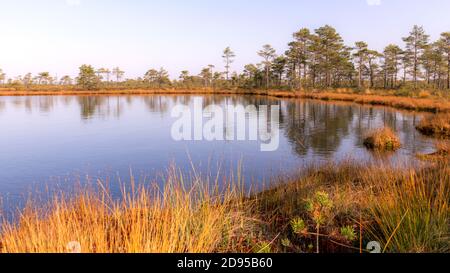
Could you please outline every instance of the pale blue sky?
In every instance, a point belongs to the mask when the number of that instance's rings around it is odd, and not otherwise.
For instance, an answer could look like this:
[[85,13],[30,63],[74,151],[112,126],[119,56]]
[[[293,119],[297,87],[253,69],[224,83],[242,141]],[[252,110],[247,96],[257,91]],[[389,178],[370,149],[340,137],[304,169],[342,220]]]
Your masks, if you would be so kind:
[[135,77],[143,75],[147,69],[164,66],[175,78],[183,68],[197,74],[201,68],[211,63],[222,69],[221,51],[228,45],[238,54],[232,69],[240,71],[243,65],[260,61],[255,52],[267,43],[272,44],[280,54],[284,52],[293,32],[302,27],[314,29],[326,24],[336,27],[349,45],[358,40],[367,41],[372,48],[380,50],[389,43],[397,43],[402,45],[401,38],[406,35],[414,24],[422,25],[434,40],[441,32],[450,31],[450,0],[382,0],[380,5],[377,0],[180,0],[0,0],[0,67],[10,76],[22,75],[28,72],[50,71],[54,75],[76,75],[79,65],[86,63],[99,67],[121,66],[126,72],[126,77]]

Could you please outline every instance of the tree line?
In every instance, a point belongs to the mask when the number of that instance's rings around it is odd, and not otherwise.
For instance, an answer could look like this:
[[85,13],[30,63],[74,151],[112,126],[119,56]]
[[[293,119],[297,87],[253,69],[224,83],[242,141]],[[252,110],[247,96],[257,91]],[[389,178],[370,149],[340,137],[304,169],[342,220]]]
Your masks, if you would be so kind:
[[437,41],[431,41],[422,26],[415,26],[407,36],[403,38],[404,46],[388,44],[381,53],[371,48],[365,41],[359,41],[348,47],[339,33],[332,26],[326,25],[313,31],[307,28],[303,28],[293,34],[293,39],[288,45],[288,49],[281,55],[269,44],[265,45],[256,54],[262,59],[259,63],[245,65],[241,73],[231,72],[231,66],[237,56],[229,46],[225,49],[222,56],[224,63],[223,69],[210,65],[204,67],[198,75],[192,75],[186,70],[182,71],[177,79],[171,80],[168,73],[164,68],[148,70],[143,76],[136,79],[124,79],[125,72],[118,67],[111,69],[105,68],[95,69],[89,65],[81,65],[78,77],[74,79],[67,75],[60,78],[53,77],[47,72],[43,72],[34,77],[30,73],[6,81],[6,74],[0,69],[0,84],[19,85],[29,86],[34,84],[41,85],[77,85],[86,89],[93,89],[103,87],[142,88],[250,88],[298,89],[319,88],[356,88],[360,89],[371,88],[397,89],[402,87],[419,88],[450,89],[450,32],[443,32]]

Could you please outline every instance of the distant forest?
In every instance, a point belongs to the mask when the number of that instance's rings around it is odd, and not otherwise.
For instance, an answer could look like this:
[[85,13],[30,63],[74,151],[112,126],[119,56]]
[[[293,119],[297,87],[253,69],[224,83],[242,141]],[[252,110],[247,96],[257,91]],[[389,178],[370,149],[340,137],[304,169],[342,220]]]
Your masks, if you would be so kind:
[[223,52],[224,67],[217,67],[210,65],[205,66],[198,75],[193,75],[187,70],[181,72],[177,80],[171,80],[167,71],[163,68],[148,70],[143,76],[136,79],[124,79],[125,72],[118,67],[112,69],[106,68],[95,68],[89,65],[81,65],[78,77],[74,79],[67,75],[60,78],[53,76],[48,72],[43,72],[36,75],[28,74],[9,79],[5,72],[0,68],[0,85],[16,89],[29,88],[41,88],[45,86],[59,86],[86,89],[114,88],[209,88],[284,89],[288,90],[309,89],[349,88],[365,89],[367,88],[388,89],[413,88],[450,89],[450,32],[444,32],[437,41],[432,41],[421,26],[414,26],[410,33],[403,39],[404,45],[388,44],[382,52],[371,49],[366,42],[360,41],[351,46],[346,45],[342,37],[333,27],[326,25],[313,31],[304,28],[293,34],[293,41],[289,43],[287,51],[279,55],[271,45],[265,45],[256,53],[261,59],[261,63],[245,65],[242,73],[231,72],[231,65],[237,57],[231,48],[227,47]]

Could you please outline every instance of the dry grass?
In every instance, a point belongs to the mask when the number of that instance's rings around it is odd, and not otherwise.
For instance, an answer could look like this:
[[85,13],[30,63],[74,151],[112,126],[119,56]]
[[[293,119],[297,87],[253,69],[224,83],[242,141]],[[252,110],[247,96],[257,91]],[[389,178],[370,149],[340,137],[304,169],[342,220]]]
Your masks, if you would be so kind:
[[[381,172],[377,175],[369,176],[366,180],[374,186],[374,190],[381,194],[372,195],[369,208],[370,214],[373,218],[374,225],[370,229],[376,240],[382,243],[384,250],[393,252],[410,253],[441,252],[446,253],[450,251],[450,208],[449,204],[450,198],[450,170],[447,162],[439,163],[438,167],[428,168],[418,171],[411,170],[400,175],[392,172]],[[391,183],[379,183],[383,181],[391,181]]]
[[250,248],[242,242],[241,236],[250,237],[249,231],[252,221],[247,213],[251,207],[251,202],[244,203],[237,187],[229,187],[222,192],[218,192],[218,187],[210,188],[198,179],[190,186],[185,185],[182,178],[173,176],[167,180],[164,189],[139,187],[133,193],[125,194],[121,201],[113,201],[107,191],[95,191],[87,188],[81,191],[72,199],[57,197],[46,207],[29,206],[23,211],[17,224],[4,223],[0,239],[2,253],[67,253],[67,244],[74,241],[79,242],[83,253],[205,253],[221,251],[233,251],[246,252]]
[[[270,190],[245,198],[240,193],[240,187],[228,187],[220,191],[217,186],[209,187],[196,178],[188,187],[179,176],[168,180],[164,189],[138,187],[120,201],[112,201],[109,194],[104,190],[99,193],[88,189],[82,191],[72,199],[58,197],[46,207],[31,206],[24,210],[18,223],[3,223],[0,239],[1,252],[10,253],[22,252],[41,253],[67,252],[67,243],[73,241],[80,242],[83,252],[108,253],[162,252],[166,253],[203,252],[316,252],[314,226],[306,206],[308,200],[319,192],[328,195],[333,205],[329,213],[321,224],[319,239],[320,252],[361,252],[369,241],[378,240],[386,252],[450,252],[449,223],[450,173],[449,164],[437,163],[421,170],[409,169],[399,169],[388,166],[368,166],[349,161],[345,163],[312,167],[293,177],[281,179],[282,183]],[[310,233],[295,234],[291,228],[292,219],[303,218]],[[344,238],[341,232],[343,227],[355,235],[353,239]]]
[[448,114],[444,114],[432,115],[422,120],[421,122],[417,127],[418,130],[425,135],[432,136],[450,138],[450,113],[446,113]]
[[335,91],[317,92],[319,91],[311,92],[300,92],[278,91],[269,91],[268,95],[277,97],[300,98],[304,98],[331,101],[339,101],[352,102],[360,104],[386,106],[400,109],[416,111],[437,113],[440,112],[450,112],[450,100],[439,98],[422,98],[404,97],[392,95],[388,92],[381,95],[379,93],[370,93],[362,94],[352,93],[348,90],[341,90],[339,89]]
[[436,140],[435,143],[435,147],[436,151],[430,154],[418,154],[417,156],[419,159],[433,161],[445,161],[450,159],[450,141],[448,140]]
[[419,98],[428,98],[432,96],[430,92],[425,90],[421,90],[419,93]]
[[44,90],[36,89],[28,90],[0,89],[0,96],[34,96],[38,95],[42,96],[51,95],[88,95],[92,96],[109,95],[150,95],[161,94],[166,95],[189,94],[210,95],[214,94],[221,95],[257,95],[284,98],[302,98],[332,101],[339,101],[352,102],[361,104],[387,106],[401,109],[436,113],[443,112],[450,112],[450,101],[439,97],[425,98],[424,95],[426,91],[422,91],[422,97],[419,93],[419,98],[396,96],[394,92],[387,91],[383,92],[368,90],[364,94],[355,93],[350,89],[339,89],[327,91],[318,91],[316,90],[311,92],[301,91],[258,90],[235,89],[223,90],[215,90],[210,88],[196,89],[117,89],[92,90],[90,91],[84,90],[77,90],[73,88],[64,89],[58,88],[49,88]]
[[[448,164],[437,164],[417,171],[413,169],[399,169],[388,166],[367,166],[353,162],[333,164],[312,168],[298,178],[293,178],[284,185],[258,195],[260,212],[271,225],[271,233],[281,232],[280,238],[291,242],[288,248],[279,241],[273,248],[280,251],[297,252],[315,252],[311,247],[315,236],[294,234],[288,223],[297,217],[308,219],[308,213],[305,207],[309,198],[319,191],[328,193],[334,205],[332,210],[321,228],[321,241],[320,248],[322,252],[359,252],[365,250],[368,241],[379,241],[385,252],[450,252],[450,216],[450,170]],[[339,231],[345,225],[353,228],[357,238],[353,241],[345,241]],[[306,225],[310,232],[314,232],[314,223],[305,219]]]
[[436,153],[443,156],[450,156],[450,142],[448,141],[442,140],[444,141],[437,141],[435,145],[437,150]]
[[383,151],[395,151],[401,147],[401,143],[399,139],[396,135],[391,128],[386,127],[379,129],[370,132],[364,140],[364,145],[369,149]]

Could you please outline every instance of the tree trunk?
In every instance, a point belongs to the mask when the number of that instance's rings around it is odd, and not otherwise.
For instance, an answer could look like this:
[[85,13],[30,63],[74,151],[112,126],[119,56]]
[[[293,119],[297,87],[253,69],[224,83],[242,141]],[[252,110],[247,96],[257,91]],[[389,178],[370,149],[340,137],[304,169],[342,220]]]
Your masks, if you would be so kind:
[[296,70],[297,72],[297,64],[295,61],[293,71],[294,78],[294,81],[295,87],[301,89],[303,88],[301,78],[301,76],[298,83],[297,82],[297,78],[298,76]]
[[373,88],[374,84],[373,75],[374,75],[373,70],[372,61],[369,61],[369,66],[370,82],[370,88]]
[[362,88],[362,65],[360,60],[359,64],[358,75],[359,73],[358,78],[358,87],[361,88]]
[[395,69],[393,81],[393,88],[397,86],[398,69],[398,68],[397,64],[395,67]]
[[450,89],[450,53],[448,53],[448,61],[447,76],[447,89]]
[[406,64],[403,69],[404,69],[403,74],[403,84],[407,83],[406,82],[407,70]]
[[417,57],[418,53],[417,51],[418,51],[417,47],[416,45],[414,52],[414,72],[413,70],[414,89],[417,89],[417,78],[418,62]]

